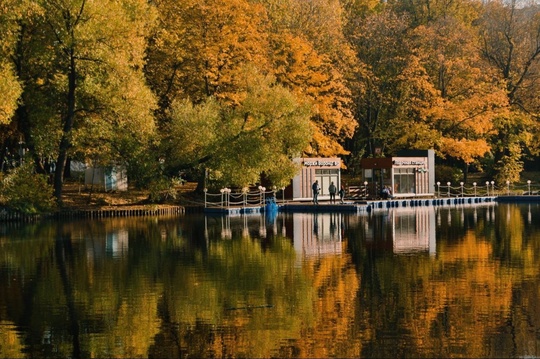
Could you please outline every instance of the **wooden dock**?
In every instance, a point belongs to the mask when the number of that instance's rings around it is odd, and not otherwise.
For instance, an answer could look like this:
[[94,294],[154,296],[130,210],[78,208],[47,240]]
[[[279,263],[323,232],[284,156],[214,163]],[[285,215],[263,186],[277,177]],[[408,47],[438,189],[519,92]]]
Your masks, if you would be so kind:
[[[400,199],[378,200],[356,201],[345,201],[345,203],[331,203],[328,201],[322,201],[318,204],[314,204],[310,202],[295,201],[278,204],[280,212],[288,212],[292,213],[297,212],[301,213],[306,212],[318,212],[322,213],[329,212],[354,213],[368,213],[374,211],[395,208],[427,206],[448,206],[489,203],[493,203],[497,201],[498,197],[494,196],[485,196],[481,197],[460,197],[448,198]],[[204,212],[210,214],[226,214],[233,215],[265,213],[265,206],[250,206],[248,207],[219,207],[205,208]]]

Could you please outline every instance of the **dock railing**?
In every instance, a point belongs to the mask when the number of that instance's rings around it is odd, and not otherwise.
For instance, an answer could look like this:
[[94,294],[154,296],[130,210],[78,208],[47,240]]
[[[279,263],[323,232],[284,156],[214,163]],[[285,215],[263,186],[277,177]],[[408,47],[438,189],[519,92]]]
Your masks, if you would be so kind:
[[535,184],[529,179],[526,184],[514,184],[509,181],[501,184],[498,184],[493,181],[486,181],[482,183],[473,182],[472,185],[467,185],[463,182],[460,182],[457,186],[453,186],[451,182],[447,182],[445,186],[442,182],[436,182],[436,197],[470,197],[485,196],[489,197],[508,196],[524,196],[539,195],[540,184]]
[[[514,184],[509,181],[498,185],[495,181],[486,181],[482,183],[473,182],[472,184],[468,185],[463,182],[454,185],[450,182],[442,183],[438,181],[435,186],[435,196],[440,198],[449,197],[472,197],[485,196],[489,197],[508,196],[523,196],[540,195],[540,183],[535,183],[529,179],[525,184]],[[347,193],[346,198],[351,199],[378,199],[380,196],[377,184],[365,183],[364,185],[356,186],[349,186]],[[399,197],[399,194],[393,194],[393,196]]]
[[264,206],[267,198],[274,197],[277,203],[279,203],[277,196],[278,192],[282,192],[282,203],[285,203],[284,193],[284,189],[279,190],[273,189],[267,189],[262,186],[260,186],[255,189],[244,188],[240,191],[234,191],[229,188],[224,188],[220,189],[219,193],[209,193],[205,188],[204,192],[205,196],[204,195],[205,208],[212,208],[247,207],[257,207]]
[[[453,185],[450,181],[444,184],[439,181],[435,183],[435,197],[441,198],[464,197],[479,197],[484,196],[488,197],[509,196],[531,196],[540,195],[540,183],[535,183],[529,179],[526,184],[513,184],[508,181],[502,184],[497,184],[493,181],[486,181],[482,183],[473,182],[472,185],[468,185],[463,182]],[[268,197],[274,197],[277,203],[285,203],[284,188],[280,189],[268,189],[262,186],[255,188],[244,188],[240,191],[225,187],[219,190],[219,193],[209,193],[205,188],[205,208],[212,207],[218,208],[239,207],[251,207],[264,206]],[[358,186],[348,186],[345,197],[349,199],[370,199],[376,192],[377,188],[365,183],[364,185]]]

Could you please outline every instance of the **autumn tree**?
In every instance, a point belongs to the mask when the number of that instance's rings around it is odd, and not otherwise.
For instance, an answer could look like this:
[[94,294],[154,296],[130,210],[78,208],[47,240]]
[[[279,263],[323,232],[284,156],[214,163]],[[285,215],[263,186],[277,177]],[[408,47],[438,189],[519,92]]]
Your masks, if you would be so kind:
[[351,32],[348,33],[348,37],[355,50],[359,62],[363,64],[364,70],[357,79],[365,85],[363,91],[354,93],[354,112],[359,124],[353,140],[349,148],[357,153],[361,153],[366,156],[383,155],[393,137],[389,134],[397,109],[398,101],[396,92],[399,84],[398,78],[407,65],[407,58],[410,54],[409,40],[407,36],[408,24],[406,17],[399,17],[388,10],[365,17],[361,16],[351,20]]
[[432,24],[447,19],[456,19],[462,23],[470,24],[477,19],[481,4],[478,2],[467,0],[408,0],[404,1],[390,0],[387,5],[399,14],[404,14],[409,17],[413,27]]
[[522,112],[516,111],[502,114],[494,120],[494,131],[491,132],[490,143],[492,147],[492,151],[496,156],[497,159],[493,167],[494,177],[497,183],[501,184],[507,182],[515,183],[520,181],[520,175],[524,168],[525,149],[533,146],[534,136],[531,130],[535,125],[529,116],[524,115]]
[[328,56],[321,55],[307,42],[298,37],[285,33],[275,39],[274,46],[274,70],[277,80],[289,88],[296,94],[309,98],[313,106],[314,116],[310,119],[313,130],[313,137],[310,146],[303,151],[309,155],[329,156],[342,155],[348,153],[344,149],[342,143],[344,139],[352,137],[356,124],[350,109],[350,93],[342,74],[332,64]]
[[11,121],[17,107],[17,102],[22,90],[15,71],[12,59],[15,50],[16,38],[19,29],[18,14],[20,17],[22,5],[20,7],[18,1],[3,1],[0,5],[0,32],[3,36],[0,40],[0,125],[8,124]]
[[[516,1],[506,3],[496,1],[485,4],[483,14],[480,20],[480,25],[481,48],[482,54],[496,70],[500,82],[505,84],[508,99],[512,113],[499,122],[495,130],[499,135],[494,135],[496,148],[494,154],[496,167],[500,176],[502,171],[508,179],[516,179],[516,173],[522,169],[522,161],[526,153],[536,155],[540,152],[539,141],[539,125],[540,102],[538,95],[540,84],[538,74],[540,70],[540,6],[533,4],[524,7]],[[513,174],[508,173],[505,167],[513,168]],[[532,141],[528,140],[532,135],[536,139]],[[516,142],[515,135],[521,136]]]
[[[427,117],[431,128],[436,134],[431,143],[443,158],[450,157],[465,164],[465,172],[470,164],[485,156],[491,150],[488,137],[493,128],[493,119],[506,111],[507,101],[505,90],[492,69],[480,56],[475,34],[470,27],[454,18],[449,17],[434,22],[426,26],[419,26],[412,33],[416,51],[422,62],[422,66],[425,70],[425,78],[436,92],[436,96],[427,104],[428,112]],[[421,77],[415,76],[407,76],[412,83]],[[418,98],[413,93],[411,99]]]
[[173,101],[189,98],[196,103],[203,101],[210,95],[235,105],[242,100],[236,95],[236,87],[244,85],[237,82],[238,74],[244,65],[248,63],[256,66],[263,71],[268,70],[268,47],[265,29],[265,10],[259,5],[251,4],[244,0],[221,1],[217,0],[192,0],[180,1],[160,0],[155,2],[159,15],[159,25],[151,40],[146,71],[150,84],[158,96],[162,112],[167,110]]
[[358,29],[350,34],[351,41],[356,47],[360,61],[366,65],[365,78],[366,90],[357,97],[357,113],[360,119],[361,127],[356,136],[355,146],[358,151],[373,155],[378,147],[382,154],[391,154],[401,149],[414,148],[426,149],[434,148],[439,156],[464,164],[467,170],[468,165],[484,157],[491,149],[489,141],[494,119],[506,110],[507,101],[502,81],[498,81],[491,66],[483,60],[479,53],[476,34],[471,24],[451,13],[436,17],[425,25],[417,25],[406,16],[399,16],[390,9],[358,20]]
[[[331,21],[324,16],[336,11],[331,5],[332,1],[319,1],[309,7],[310,11],[306,14],[298,2],[247,1],[241,0],[222,2],[209,0],[193,1],[183,2],[160,1],[156,4],[160,13],[161,25],[152,40],[147,68],[147,74],[160,99],[160,117],[164,126],[172,119],[168,116],[176,111],[179,103],[207,106],[206,98],[210,96],[222,106],[229,104],[228,113],[234,115],[225,118],[231,121],[230,127],[234,129],[238,111],[245,106],[246,86],[251,88],[255,82],[248,84],[242,72],[247,67],[256,68],[257,72],[273,74],[277,82],[285,87],[306,106],[311,103],[311,131],[313,138],[310,145],[298,151],[295,144],[296,155],[301,156],[302,152],[314,155],[334,155],[346,153],[341,144],[343,139],[352,136],[356,124],[350,110],[350,94],[338,64],[332,60],[331,56],[320,51],[301,32],[309,28],[311,39],[321,39],[316,46],[334,51],[341,25],[334,26],[339,18],[339,6]],[[176,103],[174,112],[167,112],[172,103]],[[245,157],[250,155],[243,149],[238,149]],[[317,20],[308,17],[317,13]],[[277,113],[289,110],[276,108]],[[305,133],[303,129],[299,129],[300,137]],[[298,28],[298,21],[306,24]],[[326,33],[324,41],[320,35]],[[259,140],[251,139],[254,144]]]
[[22,89],[13,60],[17,42],[17,35],[20,29],[20,21],[22,17],[24,5],[21,1],[3,1],[0,5],[0,32],[2,35],[0,39],[0,171],[7,167],[6,159],[8,154],[8,150],[14,148],[15,140],[14,135],[16,126],[12,122],[13,117],[17,108]]
[[127,155],[132,155],[135,147],[143,146],[154,130],[152,113],[155,101],[145,82],[142,71],[146,46],[147,27],[152,25],[153,13],[147,2],[138,0],[108,1],[79,0],[67,3],[55,0],[44,0],[37,3],[40,7],[32,21],[18,34],[19,40],[16,62],[20,69],[19,77],[24,83],[23,103],[18,112],[17,121],[24,123],[25,139],[32,143],[34,156],[54,156],[56,161],[54,185],[56,199],[61,200],[65,169],[69,157],[78,154],[83,160],[98,152],[103,164],[124,163]]
[[169,116],[171,120],[166,130],[167,135],[164,141],[164,152],[169,154],[167,163],[177,169],[198,168],[209,173],[211,180],[220,185],[248,186],[260,182],[262,173],[276,186],[281,187],[286,185],[298,170],[291,160],[298,157],[311,138],[309,122],[310,106],[282,86],[277,84],[271,76],[261,74],[253,67],[247,66],[244,70],[239,81],[245,84],[238,93],[243,100],[233,108],[225,101],[210,97],[200,104],[194,104],[188,100],[179,100],[174,102]]
[[343,155],[348,153],[343,146],[345,140],[353,136],[357,123],[351,111],[350,71],[354,63],[354,55],[344,36],[343,11],[339,1],[331,0],[320,0],[307,2],[295,0],[258,0],[266,7],[271,24],[272,34],[270,38],[272,49],[272,66],[278,82],[289,88],[295,93],[307,96],[313,102],[314,114],[311,120],[314,136],[309,147],[304,150],[306,155],[319,156],[328,156]]

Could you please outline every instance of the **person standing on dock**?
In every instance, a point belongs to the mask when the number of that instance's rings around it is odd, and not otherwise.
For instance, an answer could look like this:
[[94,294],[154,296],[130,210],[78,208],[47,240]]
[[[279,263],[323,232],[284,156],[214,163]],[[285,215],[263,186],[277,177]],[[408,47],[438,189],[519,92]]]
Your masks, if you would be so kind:
[[341,204],[345,203],[344,202],[344,200],[345,190],[343,186],[341,186],[341,188],[338,193],[339,193],[340,201]]
[[331,183],[328,189],[329,191],[330,197],[330,201],[331,203],[335,203],[336,194],[337,190],[336,185],[335,187],[334,182],[331,182]]
[[318,195],[320,191],[320,187],[317,179],[313,184],[312,186],[313,198],[313,202],[314,204],[318,204]]

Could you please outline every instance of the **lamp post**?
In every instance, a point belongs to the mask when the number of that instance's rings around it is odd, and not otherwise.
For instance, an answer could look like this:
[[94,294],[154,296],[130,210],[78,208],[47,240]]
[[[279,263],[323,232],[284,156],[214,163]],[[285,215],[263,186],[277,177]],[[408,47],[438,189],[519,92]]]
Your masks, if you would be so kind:
[[264,204],[264,200],[263,195],[264,197],[264,192],[266,188],[262,186],[258,186],[258,188],[260,192],[260,203],[261,205]]
[[477,193],[476,192],[476,188],[477,184],[478,183],[474,182],[473,181],[474,193],[475,198]]
[[507,194],[509,197],[510,192],[509,189],[510,181],[507,180],[506,182],[507,188]]
[[248,203],[247,204],[248,198],[247,200],[247,195],[249,191],[249,188],[248,187],[244,187],[242,188],[243,200],[243,204],[245,207]]
[[491,181],[492,189],[492,196],[495,196],[495,190],[494,186],[495,182],[493,181]]
[[464,195],[464,182],[460,182],[461,192],[461,197],[465,196]]
[[204,194],[204,198],[205,208],[207,207],[207,190],[208,192],[207,188],[204,188],[203,190]]
[[221,196],[221,207],[224,207],[224,198],[225,188],[221,188],[220,190]]
[[486,181],[486,192],[487,190],[486,195],[489,196],[489,181]]
[[531,191],[530,187],[531,183],[531,180],[527,180],[528,188],[528,194],[531,195]]
[[435,183],[437,184],[437,197],[440,197],[440,182]]
[[366,181],[364,181],[364,197],[367,198],[368,196],[368,186],[367,188],[368,182]]
[[448,197],[450,197],[450,188],[451,182],[447,182],[448,192]]
[[232,190],[226,187],[221,189],[220,188],[221,196],[221,203],[222,207],[226,206],[229,207],[229,196]]

